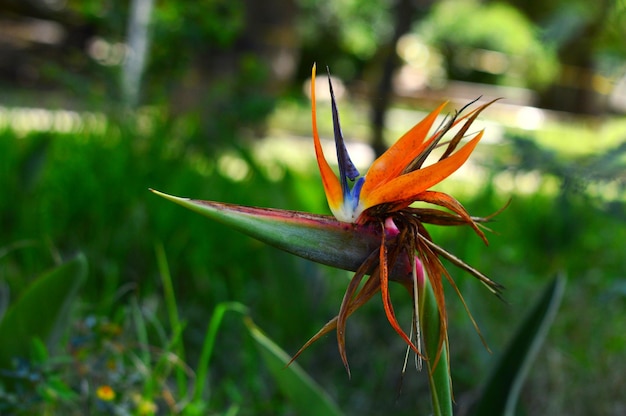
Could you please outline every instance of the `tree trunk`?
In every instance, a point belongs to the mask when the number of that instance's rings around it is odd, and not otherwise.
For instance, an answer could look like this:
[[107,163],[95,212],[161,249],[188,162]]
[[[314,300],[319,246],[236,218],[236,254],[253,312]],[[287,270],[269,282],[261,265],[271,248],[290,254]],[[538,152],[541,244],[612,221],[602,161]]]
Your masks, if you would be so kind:
[[382,61],[381,68],[381,73],[376,87],[370,97],[371,115],[371,144],[377,156],[379,156],[387,149],[383,137],[386,113],[391,101],[392,95],[392,77],[399,64],[399,59],[395,51],[396,45],[399,39],[405,34],[409,32],[414,21],[414,19],[423,17],[431,7],[434,0],[398,0],[395,7],[394,28],[394,32],[392,37],[388,43],[382,46],[379,56]]

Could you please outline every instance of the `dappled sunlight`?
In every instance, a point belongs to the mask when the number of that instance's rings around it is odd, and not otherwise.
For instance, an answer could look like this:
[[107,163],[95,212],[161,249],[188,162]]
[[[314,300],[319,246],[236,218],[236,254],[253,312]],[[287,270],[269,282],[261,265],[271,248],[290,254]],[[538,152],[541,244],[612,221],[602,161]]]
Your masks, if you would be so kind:
[[311,144],[307,138],[296,136],[275,135],[261,139],[252,145],[254,155],[261,166],[269,172],[268,177],[272,180],[280,180],[284,175],[285,169],[289,169],[299,172],[308,172],[313,166],[313,159],[310,154]]
[[559,188],[559,183],[556,179],[548,177],[537,171],[521,173],[515,173],[504,171],[494,176],[493,182],[497,190],[504,194],[514,194],[529,195],[539,193],[556,194]]
[[[253,155],[270,180],[277,181],[283,178],[286,170],[302,173],[309,173],[315,170],[315,158],[311,151],[312,145],[309,137],[290,136],[284,135],[266,137],[253,144]],[[360,142],[349,142],[345,144],[352,157],[353,161],[357,167],[362,168],[369,166],[375,157],[373,149],[367,144]],[[331,138],[321,139],[323,149],[326,154],[334,154],[335,146]]]
[[250,175],[250,165],[242,158],[233,153],[224,153],[218,158],[217,165],[218,171],[224,176],[236,182],[244,181]]
[[87,51],[90,57],[100,64],[106,66],[117,66],[123,63],[129,53],[129,50],[127,45],[121,42],[111,43],[104,39],[99,37],[95,37],[90,40],[87,47]]
[[103,132],[106,127],[106,117],[103,113],[85,112],[80,112],[68,110],[53,110],[42,108],[6,107],[0,106],[0,128],[8,128],[18,132],[24,133],[32,131],[50,131],[64,133],[77,132],[85,130],[92,132]]
[[[331,98],[330,91],[328,87],[328,81],[326,77],[317,78],[315,87],[318,92],[317,99],[321,102],[330,102]],[[340,78],[333,76],[331,71],[330,79],[333,85],[334,92],[336,100],[341,100],[344,98],[347,91],[344,82]],[[303,83],[302,90],[304,95],[311,99],[310,93],[311,87],[311,78],[309,78]]]
[[[611,203],[615,201],[626,201],[626,198],[624,194],[624,185],[619,183],[620,179],[617,178],[613,181],[602,183],[592,183],[588,185],[587,192],[595,199],[605,202]],[[619,211],[619,204],[615,206]],[[625,181],[624,177],[620,180]]]
[[534,107],[525,106],[520,108],[517,112],[515,117],[516,121],[516,127],[526,130],[537,130],[543,126],[546,118],[544,111]]

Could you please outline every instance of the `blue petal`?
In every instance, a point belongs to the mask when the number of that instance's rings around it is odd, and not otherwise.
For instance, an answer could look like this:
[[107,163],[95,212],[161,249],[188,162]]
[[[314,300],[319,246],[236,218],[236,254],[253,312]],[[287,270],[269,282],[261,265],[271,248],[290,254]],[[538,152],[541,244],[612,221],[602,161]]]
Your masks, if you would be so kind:
[[365,181],[365,177],[359,177],[353,187],[350,193],[352,207],[351,207],[354,211],[357,207],[359,202],[361,189]]
[[329,85],[331,97],[332,114],[333,120],[334,133],[339,170],[342,189],[345,198],[351,195],[347,179],[353,180],[361,175],[351,160],[347,151],[341,130],[338,112],[329,72]]

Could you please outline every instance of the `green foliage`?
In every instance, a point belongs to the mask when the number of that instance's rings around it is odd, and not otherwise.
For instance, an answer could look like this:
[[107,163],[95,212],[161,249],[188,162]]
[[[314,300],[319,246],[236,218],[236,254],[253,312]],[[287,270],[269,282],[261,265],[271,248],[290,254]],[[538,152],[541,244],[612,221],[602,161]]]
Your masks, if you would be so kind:
[[337,46],[341,49],[343,57],[352,55],[362,59],[370,58],[374,55],[378,47],[382,44],[391,36],[392,30],[391,10],[392,2],[385,0],[368,1],[360,0],[343,0],[332,2],[322,3],[310,0],[298,0],[301,10],[301,20],[300,29],[305,42],[314,42],[320,36],[334,36],[338,42]]
[[[4,129],[0,143],[0,185],[9,197],[0,198],[1,246],[0,278],[13,294],[25,290],[39,270],[53,266],[55,257],[81,250],[90,261],[90,278],[81,294],[82,306],[72,314],[73,325],[69,340],[56,345],[59,356],[33,346],[39,364],[24,368],[24,373],[46,381],[40,391],[30,391],[32,409],[72,414],[138,410],[140,406],[176,413],[237,412],[287,414],[295,409],[258,354],[258,347],[237,315],[225,312],[244,308],[274,342],[291,354],[336,312],[347,282],[344,274],[287,255],[194,214],[150,194],[149,186],[183,195],[250,205],[325,213],[326,207],[318,177],[300,161],[297,170],[269,160],[260,165],[253,150],[204,155],[186,136],[195,126],[182,123],[170,126],[155,113],[141,119],[137,126],[109,124],[106,128],[75,133],[19,133]],[[612,386],[624,381],[621,357],[626,346],[625,334],[614,329],[626,325],[622,312],[625,260],[620,249],[626,236],[618,216],[610,217],[592,182],[564,198],[544,180],[529,194],[510,175],[523,177],[528,171],[511,167],[523,160],[543,161],[543,180],[564,171],[576,172],[575,163],[588,173],[619,172],[618,145],[611,145],[615,159],[599,155],[584,162],[580,148],[572,160],[561,152],[526,159],[521,145],[483,145],[485,160],[502,157],[499,167],[492,166],[494,180],[464,187],[460,199],[473,215],[488,215],[513,197],[511,205],[489,226],[497,231],[486,249],[471,234],[432,227],[429,231],[438,243],[506,286],[507,305],[490,296],[478,283],[453,267],[449,268],[492,350],[505,344],[528,306],[524,299],[535,298],[547,276],[561,271],[577,278],[568,288],[563,305],[522,391],[527,413],[567,414],[579,408],[587,413],[606,414],[621,402],[622,393]],[[386,413],[392,405],[398,414],[431,413],[426,377],[409,369],[397,394],[404,347],[382,317],[382,307],[374,302],[350,318],[347,340],[353,377],[348,383],[332,337],[323,338],[297,360],[315,381],[329,391],[340,409],[365,415]],[[450,360],[456,402],[461,404],[493,365],[495,359],[485,351],[457,298],[447,296],[450,318]],[[405,292],[392,293],[399,321],[409,323],[412,312]],[[581,147],[581,138],[594,137],[590,132],[561,125],[562,135]],[[117,396],[109,402],[94,394],[99,386],[110,386]],[[556,400],[571,395],[582,398],[577,402]],[[589,385],[588,378],[612,381]],[[609,206],[624,201],[618,193]],[[596,397],[602,398],[599,407],[592,406]]]
[[524,382],[541,345],[544,341],[563,297],[565,284],[565,277],[559,276],[549,283],[539,299],[527,313],[524,319],[520,323],[514,336],[494,367],[481,392],[479,399],[472,409],[472,414],[477,415],[493,414],[510,416],[514,415],[518,402],[518,398]]
[[[155,10],[153,26],[155,30],[154,41],[159,45],[186,45],[182,48],[174,48],[168,47],[166,51],[155,51],[160,57],[169,56],[172,61],[181,68],[185,67],[189,57],[188,53],[192,47],[197,46],[208,41],[219,47],[228,47],[234,41],[244,25],[244,4],[239,1],[215,0],[200,0],[183,6],[175,2],[159,2]],[[176,55],[171,55],[172,51]]]
[[[255,32],[250,22],[257,16],[248,16],[245,1],[200,0],[189,3],[155,1],[150,18],[147,41],[149,46],[139,86],[139,106],[151,106],[169,117],[169,123],[177,123],[182,117],[194,122],[194,131],[187,136],[206,148],[219,148],[231,146],[239,142],[242,130],[258,128],[272,109],[276,93],[268,88],[272,72],[264,55],[266,46],[261,42],[274,35]],[[87,1],[70,1],[60,7],[72,23],[63,20],[64,13],[60,13],[61,27],[71,29],[71,34],[76,37],[64,53],[66,62],[58,62],[53,59],[43,59],[39,70],[47,82],[73,98],[77,108],[97,109],[117,118],[125,118],[127,108],[120,103],[124,93],[120,82],[126,54],[135,52],[127,50],[129,10],[129,1]],[[269,30],[261,24],[260,29]]]
[[310,76],[310,68],[313,61],[321,65],[330,65],[334,75],[348,81],[353,80],[368,66],[368,62],[376,64],[375,58],[381,47],[389,41],[393,33],[393,10],[394,2],[387,0],[344,0],[329,2],[320,2],[313,0],[297,0],[299,8],[297,27],[301,40],[300,78],[304,79]]
[[265,363],[269,368],[280,389],[291,402],[298,415],[334,415],[338,416],[343,414],[337,406],[312,378],[305,373],[297,363],[290,363],[290,356],[262,332],[249,318],[246,323],[250,334],[256,342]]
[[[151,34],[153,47],[151,51],[146,77],[146,84],[153,98],[164,92],[163,86],[170,87],[183,81],[186,72],[190,70],[202,70],[198,68],[193,69],[195,64],[194,60],[202,60],[204,55],[218,54],[231,47],[244,28],[244,7],[241,1],[203,0],[184,5],[177,2],[158,2],[154,11]],[[204,64],[215,69],[209,60]],[[249,89],[254,84],[244,83]],[[196,83],[200,80],[189,80]],[[234,73],[234,79],[239,73]]]
[[151,24],[151,48],[144,78],[144,103],[162,107],[165,112],[177,120],[186,119],[191,120],[196,129],[188,138],[211,151],[217,148],[230,147],[239,143],[242,130],[258,128],[272,109],[275,98],[267,87],[272,73],[258,39],[273,36],[255,32],[255,28],[262,31],[263,26],[252,26],[254,16],[247,16],[245,2],[222,0],[202,0],[187,4],[176,2],[157,2]]
[[[418,25],[417,33],[423,36],[427,42],[439,47],[445,55],[450,78],[457,79],[518,86],[543,87],[549,84],[557,76],[558,64],[555,52],[545,45],[538,34],[538,30],[518,9],[501,2],[488,2],[448,0],[437,3],[428,17]],[[499,52],[500,56],[486,55],[485,52]]]
[[[327,210],[318,179],[303,161],[297,170],[267,158],[262,164],[241,131],[262,123],[274,103],[268,85],[270,66],[248,45],[245,1],[204,0],[195,2],[155,2],[150,60],[145,77],[143,102],[155,108],[96,128],[83,124],[71,133],[0,130],[0,311],[7,310],[5,326],[37,312],[45,318],[36,322],[41,333],[58,334],[51,322],[60,316],[43,311],[75,296],[74,281],[52,285],[46,299],[18,314],[6,305],[7,294],[43,293],[37,276],[79,251],[89,259],[90,276],[69,316],[72,322],[69,336],[23,341],[19,352],[29,360],[10,360],[13,367],[1,371],[0,414],[16,409],[28,414],[292,414],[297,407],[314,408],[319,397],[284,386],[289,376],[261,361],[260,348],[270,360],[283,357],[274,346],[293,352],[336,312],[346,283],[344,274],[299,260],[171,206],[148,193],[150,187],[182,195],[252,205],[321,212]],[[476,216],[496,211],[512,196],[512,205],[490,225],[496,232],[487,250],[469,233],[430,229],[437,242],[506,286],[507,306],[492,298],[473,280],[453,268],[452,273],[490,345],[496,351],[510,338],[515,326],[549,276],[562,271],[573,277],[559,314],[522,389],[521,410],[528,414],[613,414],[624,406],[625,304],[624,145],[617,142],[599,152],[588,150],[608,137],[624,137],[613,120],[590,128],[570,120],[547,131],[513,138],[512,143],[487,147],[488,159],[501,158],[489,167],[489,181],[463,185],[463,204]],[[416,30],[448,55],[449,72],[454,78],[541,88],[553,79],[557,65],[552,48],[574,40],[604,12],[607,16],[592,38],[595,63],[607,77],[622,69],[624,18],[623,1],[610,1],[606,10],[589,1],[539,3],[551,12],[542,17],[543,32],[503,2],[436,2],[433,14]],[[348,383],[331,336],[319,342],[297,360],[301,367],[330,393],[340,408],[355,414],[418,414],[431,412],[425,375],[409,372],[398,389],[404,347],[389,328],[376,303],[360,310],[350,322],[347,339],[354,379]],[[298,0],[304,79],[313,61],[330,64],[334,73],[349,80],[360,76],[392,32],[391,1],[346,0],[323,3]],[[128,1],[68,0],[67,6],[77,33],[63,61],[19,67],[36,68],[44,81],[74,92],[75,106],[119,113],[119,61],[99,62],[84,51],[96,39],[119,53],[126,34]],[[449,295],[451,348],[449,354],[458,407],[473,395],[494,360],[483,348],[459,301]],[[506,72],[485,72],[479,61],[487,50],[507,58]],[[309,136],[308,107],[304,116],[282,118],[278,127]],[[268,334],[260,344],[232,311],[249,314]],[[14,358],[17,348],[11,337],[0,333],[0,350]],[[396,313],[403,323],[410,321],[412,310],[399,295]],[[354,114],[357,130],[365,131],[363,114]],[[555,146],[548,150],[540,144],[547,135]],[[38,89],[36,104],[50,92]],[[528,191],[527,178],[538,183]],[[306,377],[298,375],[293,383],[303,383]],[[16,379],[25,387],[16,393]]]
[[[119,402],[134,406],[133,394],[155,392],[166,373],[178,380],[181,370],[179,361],[170,362],[168,357],[187,357],[179,351],[182,340],[190,350],[189,361],[195,362],[204,337],[195,329],[183,332],[182,328],[204,328],[211,309],[221,302],[236,299],[249,305],[261,324],[279,322],[289,309],[291,318],[275,328],[274,336],[282,343],[290,334],[313,329],[319,322],[309,320],[313,301],[301,302],[319,272],[288,256],[268,256],[271,250],[202,219],[186,221],[177,207],[163,208],[163,202],[147,191],[150,186],[176,190],[186,195],[194,194],[251,205],[305,208],[294,194],[281,187],[271,187],[273,183],[245,152],[230,152],[227,157],[202,155],[180,137],[179,130],[153,126],[159,120],[151,119],[140,130],[129,126],[108,126],[105,131],[85,133],[31,133],[24,135],[5,130],[0,144],[0,183],[8,197],[0,198],[0,220],[3,225],[0,247],[21,247],[2,257],[1,277],[11,292],[23,291],[33,273],[51,263],[50,253],[70,253],[81,248],[89,259],[91,279],[83,291],[84,309],[74,330],[77,337],[83,340],[75,365],[89,369],[86,377],[92,387],[114,380]],[[215,356],[209,377],[230,374],[230,381],[214,388],[212,408],[224,408],[232,400],[231,391],[254,391],[256,368],[246,357],[255,349],[250,340],[239,344],[237,331],[228,326],[225,344],[236,343],[235,358],[219,354]],[[170,264],[154,260],[154,241],[164,241]],[[162,284],[167,288],[168,311],[153,311],[154,303],[162,298],[156,292]],[[318,179],[287,173],[283,183],[305,186]],[[149,376],[153,379],[150,391],[138,392],[136,382],[147,382]],[[285,300],[280,304],[262,294],[268,291]],[[244,386],[234,387],[236,376],[246,374]],[[142,376],[138,381],[131,378],[139,362]],[[108,336],[105,327],[117,327],[119,334]],[[147,346],[157,344],[165,352],[157,354]],[[246,394],[238,401],[251,401],[257,393]],[[115,371],[102,368],[105,362],[114,363]],[[186,372],[185,388],[191,393],[188,376]],[[110,345],[125,345],[120,352]],[[167,278],[166,270],[172,270],[173,279]],[[184,310],[184,319],[173,311]],[[292,280],[287,286],[283,283],[290,275]],[[54,373],[59,373],[60,367],[53,366]],[[63,376],[76,380],[76,374]]]
[[13,364],[14,360],[31,360],[28,347],[34,339],[42,340],[51,348],[59,341],[62,331],[66,328],[70,313],[79,288],[84,282],[86,278],[86,260],[84,256],[80,255],[74,259],[54,269],[40,277],[28,286],[18,299],[11,305],[0,319],[0,337],[3,341],[0,345],[0,368],[8,369]]
[[531,172],[541,172],[542,176],[554,178],[558,183],[560,197],[566,199],[575,196],[586,198],[590,196],[589,203],[596,204],[600,208],[619,217],[624,221],[624,202],[623,198],[626,192],[626,141],[622,141],[605,149],[601,152],[568,155],[539,143],[537,139],[528,134],[511,134],[507,137],[515,151],[514,164],[506,156],[493,159],[490,163],[496,170],[521,174]]
[[194,388],[193,398],[186,412],[192,414],[204,414],[209,407],[205,393],[205,385],[208,379],[210,367],[210,362],[216,343],[219,328],[223,321],[225,313],[230,311],[244,314],[248,314],[248,308],[241,304],[236,302],[224,302],[217,305],[213,311],[211,318],[207,327],[201,352],[197,367],[197,374],[196,372],[197,381]]
[[[87,263],[84,255],[79,255],[73,259],[55,268],[39,277],[25,289],[0,318],[0,408],[0,412],[23,409],[32,404],[28,401],[32,398],[29,389],[36,389],[44,401],[51,402],[56,400],[65,401],[72,399],[75,395],[58,376],[48,373],[52,359],[48,351],[55,350],[72,317],[72,312],[79,288],[85,281],[87,274]],[[22,392],[26,392],[20,401]]]

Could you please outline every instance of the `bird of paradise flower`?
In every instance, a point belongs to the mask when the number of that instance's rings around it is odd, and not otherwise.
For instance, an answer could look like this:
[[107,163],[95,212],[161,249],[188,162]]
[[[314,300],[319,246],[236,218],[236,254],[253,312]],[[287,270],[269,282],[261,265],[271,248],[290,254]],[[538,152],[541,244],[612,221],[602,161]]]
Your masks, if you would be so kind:
[[[333,214],[339,221],[363,225],[374,224],[380,228],[380,245],[377,256],[372,255],[359,267],[347,288],[338,315],[316,334],[296,355],[329,331],[336,328],[340,354],[345,367],[349,371],[345,348],[345,329],[347,317],[380,290],[386,316],[392,327],[418,356],[422,357],[420,337],[418,288],[424,278],[424,268],[433,288],[440,316],[440,337],[434,364],[438,361],[442,346],[448,344],[447,329],[447,317],[443,284],[444,278],[449,282],[467,308],[460,291],[440,259],[444,258],[475,276],[494,294],[500,295],[502,286],[434,243],[424,224],[445,225],[469,225],[487,245],[487,240],[479,224],[487,221],[492,217],[472,217],[456,199],[445,193],[434,191],[429,189],[444,180],[465,163],[483,135],[483,131],[478,132],[461,149],[457,148],[475,119],[491,102],[482,105],[465,115],[460,111],[448,118],[430,135],[429,131],[447,103],[442,104],[405,134],[381,156],[373,162],[366,174],[362,176],[352,162],[345,146],[330,76],[329,82],[335,142],[340,176],[335,175],[325,158],[320,141],[316,119],[315,77],[317,69],[313,66],[311,88],[313,136],[316,156],[329,206]],[[407,287],[414,300],[413,339],[401,327],[397,321],[387,286],[393,269],[395,280]],[[424,166],[432,150],[445,145],[445,150],[436,163]],[[443,141],[445,134],[462,121],[462,126],[450,140]],[[447,210],[410,206],[416,202],[424,202]],[[370,276],[358,293],[355,293],[365,275]],[[481,334],[473,319],[474,328]],[[400,267],[399,258],[405,263]]]
[[[324,189],[333,217],[278,209],[247,207],[237,205],[176,197],[152,190],[156,194],[284,250],[308,259],[355,272],[345,292],[338,315],[321,328],[294,356],[292,361],[322,336],[335,330],[341,359],[349,375],[350,373],[345,346],[345,332],[347,318],[380,291],[386,317],[392,327],[421,361],[423,357],[421,336],[420,295],[427,280],[433,290],[438,316],[436,351],[427,357],[431,368],[437,365],[443,350],[448,348],[447,321],[443,281],[447,280],[464,305],[479,336],[479,331],[455,282],[440,259],[445,259],[474,276],[493,293],[499,296],[503,287],[451,253],[434,243],[425,225],[468,226],[487,244],[483,224],[493,217],[472,217],[458,200],[446,193],[431,190],[465,163],[482,137],[484,132],[468,133],[469,129],[480,113],[494,101],[481,105],[464,115],[465,108],[448,117],[430,134],[432,127],[447,103],[443,103],[405,134],[372,164],[365,175],[361,175],[350,159],[344,142],[335,98],[330,79],[331,106],[339,174],[335,174],[324,156],[317,127],[315,85],[316,69],[313,65],[311,86],[313,142]],[[413,300],[413,316],[411,329],[407,335],[398,322],[389,293],[389,281],[395,281],[407,288]],[[436,148],[445,148],[435,163],[426,165],[427,160]],[[461,125],[450,139],[445,139],[446,133]],[[427,207],[412,206],[415,202],[427,203]],[[462,140],[469,137],[469,141],[461,146]]]

